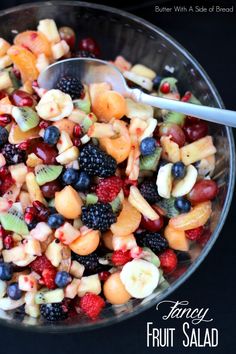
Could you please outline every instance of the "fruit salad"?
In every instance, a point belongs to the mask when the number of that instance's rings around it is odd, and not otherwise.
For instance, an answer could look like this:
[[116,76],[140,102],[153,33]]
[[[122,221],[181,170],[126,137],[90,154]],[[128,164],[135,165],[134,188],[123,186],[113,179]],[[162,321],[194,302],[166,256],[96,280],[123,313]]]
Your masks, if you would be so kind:
[[[216,148],[206,122],[179,113],[162,110],[134,102],[113,90],[108,83],[93,83],[88,86],[77,77],[61,76],[53,89],[47,90],[38,86],[37,81],[40,72],[53,62],[70,57],[100,57],[100,47],[93,38],[77,38],[72,28],[64,27],[58,29],[54,19],[44,19],[39,22],[37,29],[29,29],[16,35],[12,44],[0,37],[0,310],[14,311],[20,308],[25,315],[45,321],[65,321],[72,316],[86,316],[93,320],[103,316],[106,307],[122,305],[133,299],[142,300],[151,296],[162,283],[168,279],[178,266],[179,254],[188,252],[192,242],[203,243],[209,233],[207,224],[212,212],[212,201],[219,191],[216,182],[211,178],[214,173]],[[168,70],[162,75],[139,63],[132,65],[121,55],[111,61],[122,73],[131,87],[136,86],[151,94],[171,99],[201,104],[190,91],[184,94],[179,92],[176,78]]]

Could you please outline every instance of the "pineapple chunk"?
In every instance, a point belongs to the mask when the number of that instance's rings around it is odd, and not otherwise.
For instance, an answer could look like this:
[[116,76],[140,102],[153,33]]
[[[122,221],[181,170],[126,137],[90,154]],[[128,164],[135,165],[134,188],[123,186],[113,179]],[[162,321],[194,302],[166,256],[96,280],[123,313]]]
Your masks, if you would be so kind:
[[133,66],[130,71],[136,74],[136,75],[140,75],[150,79],[151,80],[152,80],[156,77],[156,73],[154,71],[147,67],[141,64],[137,64]]
[[152,118],[154,114],[154,110],[153,107],[150,106],[145,104],[138,103],[134,101],[131,99],[127,98],[126,101],[127,112],[126,115],[129,118],[138,118],[143,120],[147,120],[148,118]]
[[47,205],[47,203],[43,196],[43,195],[39,186],[36,181],[36,180],[35,176],[33,172],[31,172],[26,175],[26,183],[28,191],[30,196],[31,202],[37,200],[41,202],[46,205]]
[[52,230],[48,225],[46,222],[39,222],[36,226],[35,228],[30,231],[30,235],[35,239],[41,242],[42,242],[46,241],[51,234],[52,234]]
[[51,262],[53,266],[58,267],[62,260],[62,252],[63,246],[61,242],[58,242],[58,240],[54,240],[53,242],[49,244],[45,253],[46,256]]
[[81,297],[85,295],[85,293],[90,292],[98,295],[99,294],[101,293],[101,283],[98,274],[97,274],[89,276],[83,277],[82,276],[78,289],[78,296]]
[[38,55],[37,59],[36,68],[37,68],[39,72],[42,72],[45,68],[46,70],[47,65],[48,67],[50,63],[48,59],[44,53],[42,53]]
[[51,48],[52,50],[53,59],[57,60],[69,53],[70,49],[70,48],[66,41],[65,40],[61,40],[61,41],[55,44],[53,44]]
[[130,81],[131,81],[145,89],[149,91],[151,91],[153,87],[153,83],[151,79],[141,75],[137,75],[136,73],[129,71],[124,71],[123,73],[124,77]]
[[77,108],[74,108],[70,115],[69,115],[68,119],[73,122],[77,124],[81,124],[86,116],[87,116],[85,112]]
[[2,57],[0,57],[0,70],[4,69],[12,64],[12,61],[10,57],[7,54]]
[[79,151],[77,147],[73,146],[57,156],[56,158],[57,162],[63,165],[65,165],[73,161],[78,158],[79,155]]
[[117,134],[112,124],[104,123],[100,123],[94,122],[90,127],[88,131],[88,136],[91,137],[97,138],[101,138],[105,137],[114,138]]
[[61,133],[60,138],[57,144],[57,148],[59,153],[60,154],[64,152],[73,146],[73,143],[71,139],[69,134],[65,131],[62,130]]
[[49,41],[50,42],[56,43],[60,41],[60,37],[55,21],[51,19],[42,19],[44,20],[40,20],[39,23],[37,30],[45,35],[46,37]]
[[15,262],[23,260],[25,257],[25,251],[23,245],[21,245],[12,248],[8,250],[6,250],[6,249],[2,251],[3,260],[8,263],[11,262]]
[[9,170],[12,177],[16,182],[20,184],[21,183],[23,184],[26,180],[26,176],[28,172],[28,170],[25,164],[23,163],[18,164],[9,166]]
[[36,154],[32,153],[30,154],[29,154],[27,159],[26,164],[28,167],[33,167],[31,168],[35,167],[40,164],[43,164],[43,160],[39,158]]
[[216,149],[213,143],[212,138],[211,136],[207,136],[203,138],[185,146],[180,149],[180,153],[182,162],[186,165],[189,165],[193,163],[209,156],[216,153]]
[[175,163],[179,161],[180,161],[180,150],[178,144],[171,140],[171,138],[167,136],[162,136],[160,140],[160,141],[162,148],[162,158],[170,162]]
[[19,201],[21,204],[23,211],[29,206],[31,205],[31,202],[29,193],[24,191],[21,191],[19,195]]
[[1,71],[0,74],[0,90],[5,90],[11,87],[12,86],[12,82],[8,71]]
[[10,45],[5,39],[1,38],[0,39],[0,57],[3,57],[7,52],[10,47]]
[[72,299],[76,297],[78,293],[78,289],[80,284],[80,280],[78,279],[73,279],[71,283],[70,284],[66,286],[65,291],[65,297],[68,298]]

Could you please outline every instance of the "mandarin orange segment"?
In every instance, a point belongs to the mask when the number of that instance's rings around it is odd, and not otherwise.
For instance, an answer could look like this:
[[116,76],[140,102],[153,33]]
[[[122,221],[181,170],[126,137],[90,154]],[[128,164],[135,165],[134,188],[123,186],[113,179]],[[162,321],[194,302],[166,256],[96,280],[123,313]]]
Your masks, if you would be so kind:
[[119,134],[120,135],[116,138],[109,138],[105,137],[99,139],[100,146],[110,155],[118,162],[116,163],[120,163],[127,159],[129,155],[131,148],[131,139],[125,122],[121,121],[117,121],[115,122],[115,126],[114,128],[118,130]]
[[17,124],[13,124],[11,127],[9,135],[9,142],[12,144],[19,144],[29,139],[31,139],[39,137],[39,133],[40,129],[39,127],[34,128],[25,132],[22,131]]
[[177,216],[170,219],[169,223],[170,227],[171,227],[177,230],[181,230],[183,231],[193,229],[204,225],[208,220],[211,215],[212,211],[211,206],[211,202],[203,202],[193,207],[191,211],[187,213],[181,214]]
[[164,235],[168,242],[170,247],[175,250],[184,251],[188,251],[189,248],[189,244],[187,239],[185,235],[185,232],[181,230],[177,230],[173,228],[169,225],[167,225],[164,231]]
[[10,100],[8,96],[5,97],[0,100],[0,114],[11,114],[13,106],[11,101]]
[[14,42],[15,45],[24,47],[24,48],[28,49],[32,52],[37,56],[40,54],[44,54],[48,57],[51,57],[52,53],[50,44],[48,40],[44,34],[36,31],[26,31],[21,33],[20,33],[15,37]]
[[39,73],[36,67],[37,60],[35,55],[27,49],[17,45],[12,45],[8,51],[8,54],[18,69],[20,71],[23,82],[30,81],[32,82],[38,78]]
[[95,97],[94,101],[92,104],[92,109],[94,113],[97,117],[99,121],[105,122],[109,122],[112,118],[120,119],[125,115],[127,110],[126,106],[126,102],[123,96],[117,92],[115,91],[108,91],[100,93],[96,96]]
[[136,230],[139,226],[141,219],[141,213],[135,208],[125,199],[123,202],[123,207],[118,217],[117,218],[117,222],[111,225],[111,230],[114,235],[121,236],[126,236],[131,234],[136,231]]

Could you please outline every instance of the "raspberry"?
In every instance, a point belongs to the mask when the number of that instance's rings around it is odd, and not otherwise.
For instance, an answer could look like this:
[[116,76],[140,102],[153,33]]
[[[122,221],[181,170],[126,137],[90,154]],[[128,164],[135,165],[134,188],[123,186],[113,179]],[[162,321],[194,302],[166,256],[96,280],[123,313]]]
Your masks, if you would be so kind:
[[47,259],[45,255],[41,256],[38,256],[30,265],[30,266],[32,269],[32,270],[41,275],[44,269],[49,269],[54,268],[50,261]]
[[91,293],[86,293],[80,300],[79,305],[82,310],[89,318],[93,319],[93,320],[97,318],[102,310],[105,306],[105,301],[98,295]]
[[114,251],[111,258],[112,263],[116,266],[121,266],[132,260],[132,258],[130,254],[130,251],[126,251],[124,252],[120,250],[116,250],[118,251]]
[[159,257],[161,265],[161,267],[163,270],[165,274],[171,273],[176,267],[177,265],[177,257],[174,251],[170,249],[168,249],[159,255]]
[[96,193],[98,198],[100,202],[108,203],[113,201],[119,193],[122,187],[122,181],[119,177],[115,176],[111,176],[113,177],[110,177],[103,179],[100,180],[96,188]]
[[204,229],[203,226],[202,226],[192,229],[186,231],[185,233],[187,238],[192,241],[198,240],[202,234]]
[[132,186],[136,186],[138,185],[138,181],[136,180],[131,180],[128,178],[126,178],[123,182],[123,189],[125,197],[128,197],[130,192],[130,187]]
[[53,267],[49,268],[47,268],[42,271],[42,275],[43,281],[45,285],[48,289],[54,289],[56,288],[55,279],[57,272],[57,270]]

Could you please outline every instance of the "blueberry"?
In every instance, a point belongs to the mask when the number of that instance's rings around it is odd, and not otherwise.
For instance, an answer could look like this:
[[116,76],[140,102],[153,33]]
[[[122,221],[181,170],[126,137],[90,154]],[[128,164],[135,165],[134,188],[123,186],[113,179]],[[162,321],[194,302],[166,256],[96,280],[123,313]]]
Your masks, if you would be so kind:
[[60,132],[58,128],[55,126],[50,126],[46,128],[44,134],[44,142],[49,144],[51,145],[55,145],[58,141],[60,136]]
[[174,163],[172,167],[172,174],[175,179],[181,179],[185,177],[186,173],[186,168],[184,164],[182,164],[184,163],[180,161],[175,163]]
[[11,279],[13,274],[13,268],[11,264],[2,262],[0,264],[0,280],[7,281]]
[[175,208],[181,213],[185,213],[189,212],[191,208],[191,204],[190,201],[182,197],[179,197],[178,199],[177,197],[174,203]]
[[59,288],[63,288],[67,286],[71,281],[72,280],[70,274],[68,272],[64,271],[61,271],[57,272],[55,279],[55,283]]
[[57,213],[50,215],[47,221],[47,222],[49,226],[50,227],[54,229],[55,229],[63,225],[65,221],[65,220],[63,216]]
[[155,151],[157,144],[155,139],[150,137],[146,137],[148,138],[144,138],[141,142],[140,147],[141,154],[144,156],[149,155],[155,152]]
[[28,229],[30,230],[34,229],[37,225],[38,222],[35,220],[31,221],[31,222],[27,224]]
[[22,291],[19,288],[19,286],[17,282],[13,283],[12,283],[8,286],[7,291],[7,293],[10,298],[14,300],[18,300],[20,299],[22,295]]
[[68,168],[63,174],[62,177],[62,181],[63,179],[64,184],[69,185],[73,185],[77,182],[78,178],[78,171],[72,168]]
[[75,189],[82,192],[88,190],[90,186],[91,181],[89,175],[87,173],[83,171],[79,171],[78,178],[78,179],[75,185],[74,184]]
[[163,78],[162,76],[157,75],[153,80],[153,88],[154,90],[158,90],[161,82]]
[[8,142],[8,132],[5,128],[0,126],[0,146],[2,146],[6,143]]

